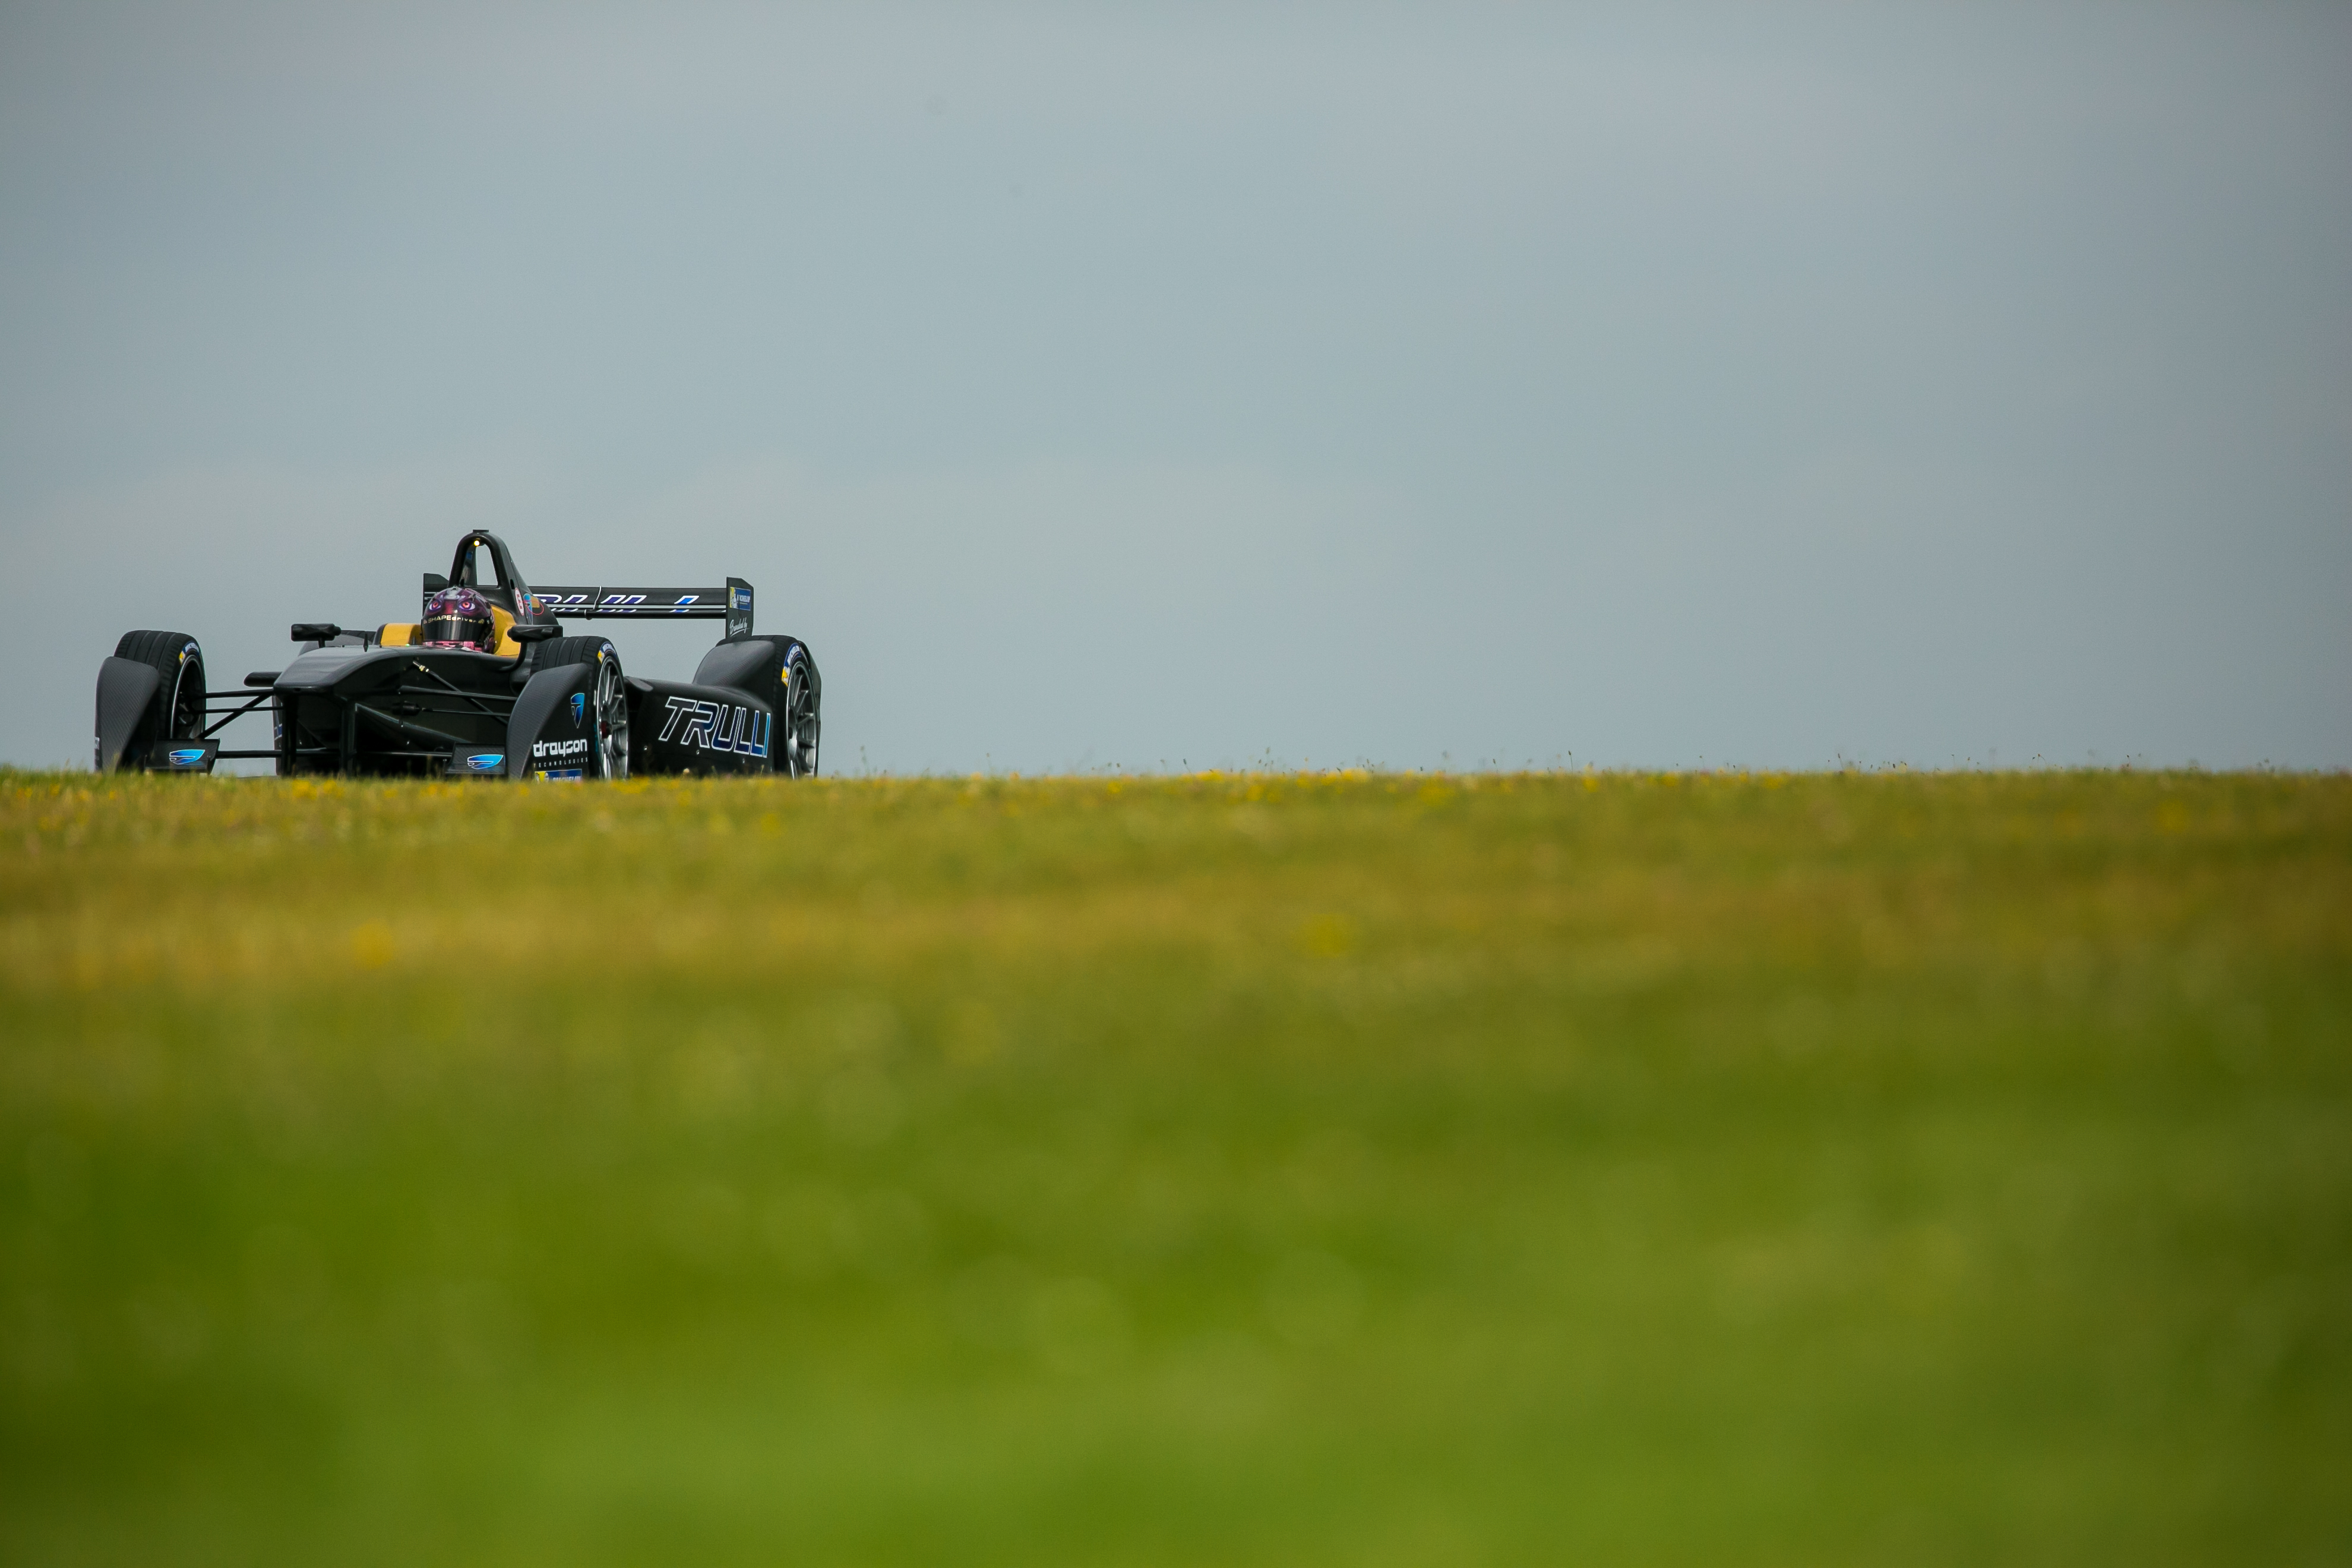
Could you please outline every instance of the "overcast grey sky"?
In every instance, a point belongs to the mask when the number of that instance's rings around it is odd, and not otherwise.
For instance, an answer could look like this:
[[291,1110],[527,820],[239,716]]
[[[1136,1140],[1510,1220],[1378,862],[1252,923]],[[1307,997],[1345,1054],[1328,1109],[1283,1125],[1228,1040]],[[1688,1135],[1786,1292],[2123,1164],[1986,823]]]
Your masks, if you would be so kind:
[[[291,619],[402,620],[465,527],[499,530],[535,580],[754,581],[761,626],[807,637],[827,675],[827,771],[1287,763],[1771,764],[2060,760],[2352,764],[2352,9],[2341,5],[1539,5],[1478,6],[97,5],[0,6],[0,761],[87,763],[96,665],[132,626],[194,633],[221,683],[284,660]],[[683,677],[707,638],[624,627],[631,670]]]

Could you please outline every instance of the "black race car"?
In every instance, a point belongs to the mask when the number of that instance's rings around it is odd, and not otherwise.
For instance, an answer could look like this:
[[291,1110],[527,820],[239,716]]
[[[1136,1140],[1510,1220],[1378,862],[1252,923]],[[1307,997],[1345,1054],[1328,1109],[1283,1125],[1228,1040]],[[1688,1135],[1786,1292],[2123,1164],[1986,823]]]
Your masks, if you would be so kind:
[[[817,773],[822,681],[808,647],[793,637],[752,635],[752,587],[737,578],[711,589],[525,585],[503,541],[478,530],[460,540],[449,575],[425,574],[425,616],[361,631],[319,622],[291,626],[299,652],[284,669],[247,674],[242,689],[209,690],[198,641],[177,632],[131,631],[101,666],[97,688],[96,769],[209,773],[220,758],[273,758],[279,776],[319,773],[571,780],[623,778],[631,773],[777,773],[804,777]],[[673,618],[724,620],[724,634],[688,684],[625,678],[613,643],[598,636],[566,636],[563,620]],[[235,719],[266,710],[275,729],[268,750],[224,750],[216,736]]]

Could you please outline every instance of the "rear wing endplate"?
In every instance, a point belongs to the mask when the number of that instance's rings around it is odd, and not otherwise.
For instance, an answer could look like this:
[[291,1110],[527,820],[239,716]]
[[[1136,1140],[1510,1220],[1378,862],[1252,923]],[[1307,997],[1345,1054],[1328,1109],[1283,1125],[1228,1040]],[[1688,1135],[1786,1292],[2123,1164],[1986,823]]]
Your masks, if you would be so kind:
[[731,577],[719,588],[684,588],[618,586],[539,586],[530,590],[541,612],[560,619],[588,619],[614,617],[725,619],[728,637],[749,636],[752,626],[753,588],[746,581]]

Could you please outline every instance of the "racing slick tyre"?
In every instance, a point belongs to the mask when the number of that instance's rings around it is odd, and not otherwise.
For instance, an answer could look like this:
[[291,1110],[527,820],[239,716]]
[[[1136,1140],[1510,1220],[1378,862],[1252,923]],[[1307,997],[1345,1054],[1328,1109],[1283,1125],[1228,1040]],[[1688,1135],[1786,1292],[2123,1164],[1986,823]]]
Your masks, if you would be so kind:
[[782,717],[782,742],[775,754],[776,770],[793,777],[810,777],[817,774],[821,720],[821,687],[814,665],[804,647],[794,647],[786,671],[784,710]]
[[541,644],[531,665],[534,669],[551,669],[572,664],[589,664],[598,670],[593,692],[595,734],[588,769],[591,777],[610,781],[625,779],[628,773],[630,732],[628,696],[618,655],[608,639],[601,637],[574,637],[551,639]]
[[[197,641],[184,633],[142,629],[122,635],[113,657],[150,666],[160,679],[154,694],[121,755],[120,765],[136,768],[156,743],[200,737],[205,724],[206,691],[205,668]],[[106,760],[101,756],[99,764],[103,770]]]

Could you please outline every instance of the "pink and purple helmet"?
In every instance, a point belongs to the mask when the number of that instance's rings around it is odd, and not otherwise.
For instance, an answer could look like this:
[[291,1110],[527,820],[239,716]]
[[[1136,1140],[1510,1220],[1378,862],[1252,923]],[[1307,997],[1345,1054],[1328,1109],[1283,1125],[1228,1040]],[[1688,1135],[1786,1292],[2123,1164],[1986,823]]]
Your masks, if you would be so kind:
[[416,637],[417,646],[445,647],[466,647],[488,653],[495,650],[496,630],[490,603],[471,587],[453,586],[436,592],[426,603]]

